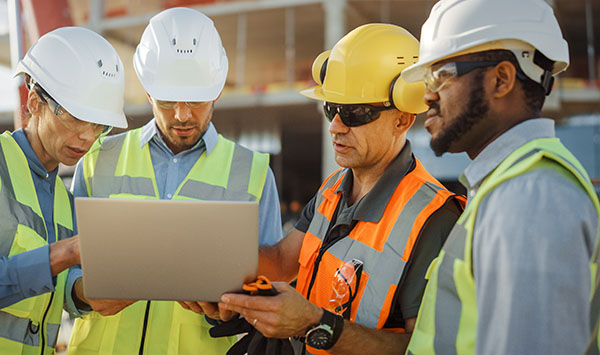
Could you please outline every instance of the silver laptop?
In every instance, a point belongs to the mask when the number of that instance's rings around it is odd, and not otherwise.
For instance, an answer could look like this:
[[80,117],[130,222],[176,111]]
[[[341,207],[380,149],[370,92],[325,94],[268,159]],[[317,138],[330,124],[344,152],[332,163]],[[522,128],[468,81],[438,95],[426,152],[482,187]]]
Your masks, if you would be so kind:
[[256,276],[258,261],[258,202],[206,201],[138,200],[96,198],[75,198],[75,204],[80,242],[84,292],[86,297],[96,299],[177,300],[217,302],[223,292],[240,291],[244,282],[252,281]]

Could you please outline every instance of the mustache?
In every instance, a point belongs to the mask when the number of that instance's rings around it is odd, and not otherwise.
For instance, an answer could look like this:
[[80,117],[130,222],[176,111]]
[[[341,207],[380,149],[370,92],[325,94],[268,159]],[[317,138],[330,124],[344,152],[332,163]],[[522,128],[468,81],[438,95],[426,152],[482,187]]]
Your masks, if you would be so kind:
[[427,106],[429,106],[429,110],[433,110],[437,112],[438,114],[440,111],[440,107],[438,102],[432,102]]

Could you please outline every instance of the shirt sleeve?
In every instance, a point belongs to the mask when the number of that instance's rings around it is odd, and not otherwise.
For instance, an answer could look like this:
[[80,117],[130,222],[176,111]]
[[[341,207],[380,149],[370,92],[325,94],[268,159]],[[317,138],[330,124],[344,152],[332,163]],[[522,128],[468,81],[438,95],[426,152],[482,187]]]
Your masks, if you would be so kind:
[[295,225],[294,228],[302,232],[306,233],[312,220],[315,212],[316,194],[305,206],[298,221]]
[[73,177],[71,187],[71,191],[74,197],[88,197],[87,184],[86,186],[85,179],[83,169],[83,163],[85,158],[79,161],[76,166]]
[[582,354],[588,341],[589,329],[590,262],[598,220],[598,216],[589,197],[581,188],[554,170],[538,169],[505,182],[489,194],[480,204],[474,229],[473,252],[473,269],[476,289],[478,314],[476,354]]
[[264,186],[262,195],[259,204],[259,243],[261,246],[266,245],[272,245],[277,243],[282,237],[281,213],[278,194],[274,176],[272,170],[268,168],[266,179]]
[[[82,277],[81,265],[75,265],[69,269],[65,286],[65,291],[64,308],[71,318],[79,317],[90,312],[92,308],[80,301],[76,302],[73,296],[73,288],[76,280]],[[84,159],[82,159],[77,163],[72,182],[71,189],[74,197],[88,197],[87,186],[86,187],[83,171],[83,163]],[[74,221],[74,225],[76,228],[76,221]],[[75,214],[75,210],[73,210],[73,214]]]
[[9,257],[0,257],[0,308],[4,308],[22,300],[31,297],[54,291],[55,287],[50,269],[49,250],[49,244],[45,246]]
[[404,320],[407,319],[417,317],[423,295],[427,282],[425,275],[433,259],[437,257],[446,239],[462,212],[462,209],[454,198],[447,201],[439,210],[432,214],[429,220],[424,226],[415,246],[412,257],[404,276],[401,279],[398,289],[396,304],[385,325],[384,328],[395,328],[404,327]]

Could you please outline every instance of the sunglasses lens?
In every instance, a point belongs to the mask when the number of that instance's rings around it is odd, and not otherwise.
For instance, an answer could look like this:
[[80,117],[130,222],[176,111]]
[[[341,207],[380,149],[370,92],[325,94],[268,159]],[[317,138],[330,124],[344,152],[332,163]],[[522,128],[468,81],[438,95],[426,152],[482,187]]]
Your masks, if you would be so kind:
[[[339,114],[340,118],[344,124],[349,127],[357,127],[371,122],[379,118],[381,109],[377,107],[365,104],[350,105],[344,104],[335,104],[327,102],[324,105],[324,113],[329,122],[333,121],[336,114]],[[387,106],[384,110],[388,110]]]

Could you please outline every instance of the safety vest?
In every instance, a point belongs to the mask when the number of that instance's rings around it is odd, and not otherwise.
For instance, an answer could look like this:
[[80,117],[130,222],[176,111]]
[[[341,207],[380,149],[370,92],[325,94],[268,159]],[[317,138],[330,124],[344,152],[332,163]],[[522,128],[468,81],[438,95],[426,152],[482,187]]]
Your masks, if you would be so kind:
[[[315,214],[305,235],[299,258],[300,266],[297,279],[297,290],[314,304],[321,307],[326,307],[332,294],[332,281],[337,270],[341,265],[354,258],[363,262],[362,274],[355,297],[350,306],[349,320],[370,328],[382,329],[390,313],[397,287],[405,267],[410,261],[414,246],[423,228],[430,216],[441,208],[449,199],[458,197],[446,189],[424,169],[420,162],[416,159],[416,167],[404,177],[396,187],[379,222],[358,221],[348,236],[343,238],[327,248],[322,248],[329,226],[341,197],[342,192],[335,193],[349,169],[341,169],[332,174],[321,186],[315,202]],[[308,351],[313,354],[326,354],[327,352],[307,347]]]
[[[46,222],[43,217],[26,156],[9,133],[0,134],[0,220],[0,256],[9,257],[47,245],[47,235]],[[61,321],[64,298],[64,290],[67,271],[63,271],[57,276],[55,291],[22,300],[8,307],[0,309],[0,354],[53,354]],[[61,179],[57,175],[55,185],[54,210],[54,226],[57,241],[73,236],[73,223],[71,199]]]
[[[600,262],[600,238],[597,238],[591,263],[592,277],[592,281],[594,286],[591,297],[590,322],[591,331],[592,331],[591,339],[586,351],[586,355],[600,355],[600,273],[598,273],[598,265]],[[600,236],[600,222],[599,220],[598,233]]]
[[[184,309],[174,301],[138,301],[115,315],[104,317],[94,311],[76,320],[68,349],[68,354],[104,354],[127,355],[140,353],[143,346],[143,354],[224,354],[237,341],[237,337],[211,338],[208,331],[211,326],[206,322],[205,317]],[[210,155],[203,153],[176,191],[173,199],[231,200],[260,201],[268,169],[268,155],[250,151],[219,135],[217,144]],[[89,196],[98,197],[160,199],[148,144],[141,146],[141,128],[120,135],[107,138],[101,146],[93,148],[84,158],[84,174]]]
[[543,138],[528,142],[509,155],[483,182],[452,230],[438,257],[431,264],[425,278],[429,279],[421,305],[418,318],[407,350],[407,354],[443,354],[447,353],[474,354],[478,319],[472,257],[473,232],[479,205],[485,196],[507,180],[536,169],[554,169],[581,186],[591,198],[599,214],[600,210],[597,198],[586,172],[578,161],[560,142],[558,138]]

